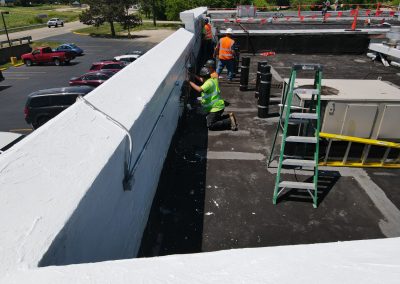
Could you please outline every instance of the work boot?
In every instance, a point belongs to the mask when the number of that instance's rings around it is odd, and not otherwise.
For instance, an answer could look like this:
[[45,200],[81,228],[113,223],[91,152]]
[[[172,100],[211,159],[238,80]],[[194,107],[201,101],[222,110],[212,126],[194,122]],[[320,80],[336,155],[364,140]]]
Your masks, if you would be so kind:
[[229,113],[229,115],[231,122],[231,130],[233,131],[237,131],[238,129],[238,125],[237,120],[234,114],[235,113]]

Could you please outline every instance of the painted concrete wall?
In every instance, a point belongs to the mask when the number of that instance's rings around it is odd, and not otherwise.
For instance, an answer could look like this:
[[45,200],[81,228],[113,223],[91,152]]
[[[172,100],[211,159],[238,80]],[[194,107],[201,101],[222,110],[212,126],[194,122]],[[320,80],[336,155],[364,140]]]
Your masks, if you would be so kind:
[[[137,253],[165,158],[181,112],[180,100],[182,84],[186,77],[186,64],[196,60],[195,35],[182,28],[85,97],[94,108],[83,101],[79,101],[5,153],[0,156],[0,275],[4,276],[16,270],[41,266],[91,262],[134,257]],[[135,167],[130,190],[124,191],[123,182],[127,170],[126,165],[131,158],[131,168]],[[129,141],[123,128],[128,130],[132,138],[132,155],[129,154]],[[117,126],[110,117],[124,127]]]

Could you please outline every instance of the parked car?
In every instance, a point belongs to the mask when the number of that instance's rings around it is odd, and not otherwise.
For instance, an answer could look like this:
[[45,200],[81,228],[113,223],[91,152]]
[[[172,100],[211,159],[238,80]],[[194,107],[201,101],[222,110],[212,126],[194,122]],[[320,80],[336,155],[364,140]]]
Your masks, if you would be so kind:
[[49,63],[53,62],[54,64],[58,66],[62,64],[63,63],[68,64],[71,60],[75,58],[75,57],[72,53],[68,52],[58,51],[54,51],[49,47],[41,47],[36,49],[35,49],[30,53],[23,54],[21,57],[26,66],[31,66],[32,64]]
[[126,66],[123,62],[109,61],[101,61],[99,62],[93,63],[91,67],[89,72],[93,72],[103,70],[111,70],[115,72],[117,72],[124,68]]
[[57,28],[58,26],[62,26],[63,28],[64,24],[64,21],[58,18],[54,18],[50,19],[47,23],[47,25],[49,28],[53,26]]
[[55,49],[53,50],[60,52],[60,51],[64,52],[68,52],[72,53],[76,56],[80,56],[83,55],[84,50],[78,47],[78,46],[73,43],[67,43],[59,46]]
[[130,51],[124,54],[127,55],[137,55],[141,56],[146,53],[143,51],[135,50],[131,50],[133,51]]
[[42,90],[29,94],[27,100],[24,111],[25,119],[27,123],[32,125],[35,129],[41,126],[67,108],[75,102],[78,96],[84,96],[93,90],[95,88],[88,86],[75,86],[73,87],[65,87],[48,89]]
[[0,132],[0,154],[12,147],[15,144],[25,137],[26,136],[21,134],[9,132]]
[[114,61],[119,61],[124,62],[128,64],[135,61],[137,59],[142,55],[121,55],[119,56],[114,57]]
[[79,77],[70,78],[69,85],[72,86],[84,85],[96,87],[100,85],[106,81],[110,78],[116,73],[114,72],[89,72]]

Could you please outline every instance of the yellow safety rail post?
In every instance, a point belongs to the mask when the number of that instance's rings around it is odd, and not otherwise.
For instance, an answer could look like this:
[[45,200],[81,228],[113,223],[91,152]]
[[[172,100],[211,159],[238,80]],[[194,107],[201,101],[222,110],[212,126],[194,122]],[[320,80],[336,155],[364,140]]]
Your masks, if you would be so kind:
[[[388,157],[391,149],[400,149],[400,144],[392,142],[379,140],[362,138],[350,136],[320,132],[320,138],[325,138],[329,141],[325,156],[324,161],[319,163],[320,166],[345,167],[369,167],[396,168],[400,168],[400,156],[396,159],[388,161]],[[334,141],[344,141],[348,143],[344,157],[341,161],[330,161],[328,160],[333,140]],[[347,161],[350,150],[352,143],[364,144],[364,149],[361,158],[361,162],[351,162]],[[369,153],[371,146],[376,146],[385,147],[386,150],[382,158],[379,162],[369,162],[367,161]]]

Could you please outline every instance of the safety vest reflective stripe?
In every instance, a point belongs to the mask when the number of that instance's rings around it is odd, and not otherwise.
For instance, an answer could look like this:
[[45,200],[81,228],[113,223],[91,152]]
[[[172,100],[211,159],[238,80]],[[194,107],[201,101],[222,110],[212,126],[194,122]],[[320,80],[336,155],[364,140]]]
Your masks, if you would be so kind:
[[203,106],[204,108],[208,108],[212,106],[214,106],[212,105],[220,100],[219,98],[217,99],[216,99],[207,104],[204,104]]
[[203,108],[207,111],[209,111],[214,108],[214,104],[218,103],[220,100],[221,102],[222,107],[218,106],[215,107],[222,109],[223,109],[223,101],[221,100],[220,93],[216,84],[214,81],[214,79],[210,79],[213,86],[213,91],[210,93],[202,93],[202,97],[201,99]]
[[232,49],[234,42],[235,41],[228,37],[223,37],[225,38],[221,38],[219,44],[219,59],[226,60],[232,59],[233,57],[233,51]]
[[205,39],[212,39],[212,29],[210,24],[206,24],[204,27],[205,33]]

